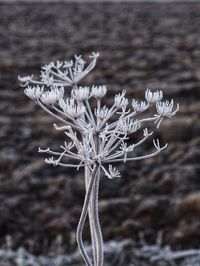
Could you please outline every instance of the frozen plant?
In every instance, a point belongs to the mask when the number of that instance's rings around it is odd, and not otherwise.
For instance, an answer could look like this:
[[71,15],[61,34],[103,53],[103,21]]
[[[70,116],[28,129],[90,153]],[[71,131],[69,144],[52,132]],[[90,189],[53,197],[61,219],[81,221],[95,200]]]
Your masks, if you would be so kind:
[[[168,146],[160,146],[159,139],[154,139],[153,143],[155,150],[150,154],[139,156],[134,156],[134,152],[136,148],[147,140],[154,133],[149,131],[144,125],[149,122],[154,122],[159,127],[163,119],[173,117],[179,108],[179,104],[175,108],[173,100],[169,101],[162,101],[163,95],[162,91],[154,91],[147,89],[145,93],[145,100],[141,101],[133,99],[130,108],[125,89],[115,96],[111,107],[104,105],[103,98],[107,92],[107,87],[104,85],[94,85],[90,87],[83,86],[79,86],[79,82],[95,67],[99,53],[92,53],[91,57],[91,62],[87,65],[81,56],[74,56],[74,59],[69,61],[51,63],[42,67],[40,81],[35,80],[33,75],[26,77],[19,77],[22,86],[26,87],[25,94],[30,98],[50,115],[62,123],[60,126],[54,125],[55,129],[64,131],[66,138],[66,142],[60,146],[60,151],[55,151],[48,148],[44,149],[39,148],[39,152],[52,155],[44,161],[51,165],[75,168],[84,168],[86,192],[82,211],[78,225],[76,237],[79,248],[86,265],[103,266],[103,242],[98,213],[98,197],[100,176],[102,173],[110,179],[119,178],[121,175],[116,167],[116,163],[146,159],[157,155]],[[89,220],[93,253],[91,259],[87,253],[83,241],[83,230],[87,215]],[[142,129],[143,135],[139,141],[131,144],[128,141],[130,135],[135,133]],[[142,119],[141,114],[155,105],[156,114],[151,117],[144,116]],[[71,96],[67,98],[65,92],[65,87],[71,87]],[[135,118],[139,115],[138,119]]]

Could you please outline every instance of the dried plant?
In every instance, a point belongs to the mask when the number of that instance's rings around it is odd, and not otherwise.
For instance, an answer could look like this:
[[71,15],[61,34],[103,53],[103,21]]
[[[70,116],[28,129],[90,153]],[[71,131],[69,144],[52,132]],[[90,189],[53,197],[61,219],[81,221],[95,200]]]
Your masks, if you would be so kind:
[[[54,151],[48,148],[44,149],[39,148],[39,152],[51,154],[53,156],[46,159],[45,163],[66,167],[79,168],[84,167],[85,171],[85,177],[86,193],[81,215],[78,225],[77,232],[77,242],[81,253],[86,265],[103,266],[103,242],[98,213],[98,198],[100,175],[102,173],[110,179],[121,177],[120,173],[114,165],[115,163],[146,159],[155,156],[167,147],[167,144],[161,147],[158,139],[154,139],[153,143],[155,150],[153,153],[141,156],[133,156],[136,148],[143,143],[154,133],[143,127],[146,122],[155,122],[158,128],[164,118],[169,118],[175,115],[179,108],[178,103],[174,110],[174,101],[162,101],[163,95],[162,91],[152,91],[148,88],[145,93],[145,101],[132,100],[132,109],[128,108],[129,102],[125,96],[126,92],[124,89],[121,93],[115,95],[112,107],[104,106],[102,100],[107,92],[107,87],[103,85],[88,87],[82,87],[77,84],[95,67],[99,53],[92,53],[90,65],[85,66],[86,63],[81,56],[75,56],[73,60],[61,62],[51,63],[42,67],[40,81],[35,80],[33,76],[23,77],[19,77],[22,86],[26,87],[24,93],[49,114],[61,122],[62,126],[58,126],[54,124],[56,130],[62,130],[66,133],[67,140],[61,147],[61,151]],[[89,257],[84,246],[83,239],[83,230],[87,215],[89,219],[93,252],[93,259]],[[143,137],[137,142],[130,145],[128,142],[130,134],[136,133],[139,129],[143,129]],[[156,114],[152,117],[136,118],[152,106],[156,107]],[[71,97],[66,99],[64,87],[71,87]],[[96,103],[95,108],[92,108],[91,102]]]

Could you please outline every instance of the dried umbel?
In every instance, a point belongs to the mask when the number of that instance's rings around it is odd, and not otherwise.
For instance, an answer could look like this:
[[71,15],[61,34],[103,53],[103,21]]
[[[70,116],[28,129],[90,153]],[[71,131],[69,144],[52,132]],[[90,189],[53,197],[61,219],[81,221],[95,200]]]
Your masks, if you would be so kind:
[[[179,108],[178,103],[175,108],[173,100],[169,101],[162,101],[163,95],[163,91],[154,91],[147,89],[145,93],[145,101],[132,100],[132,106],[129,108],[129,101],[126,97],[126,90],[114,96],[113,105],[109,107],[103,104],[103,98],[107,92],[107,87],[103,85],[88,87],[82,87],[77,84],[94,68],[99,53],[92,53],[90,64],[85,68],[86,62],[79,56],[75,56],[73,60],[62,62],[51,63],[42,67],[40,81],[33,79],[33,76],[23,77],[19,77],[22,86],[26,87],[25,94],[33,100],[50,115],[59,121],[62,125],[58,126],[54,123],[55,130],[62,130],[66,135],[66,142],[61,146],[59,151],[54,151],[48,148],[44,149],[39,148],[39,153],[46,153],[52,156],[44,161],[55,166],[58,165],[65,167],[79,168],[84,167],[85,171],[85,175],[86,193],[82,211],[77,230],[77,242],[86,265],[103,266],[103,243],[98,213],[98,200],[99,180],[102,173],[107,177],[111,179],[120,177],[121,175],[114,164],[116,163],[146,159],[155,156],[167,147],[167,144],[161,147],[158,139],[153,140],[155,151],[150,154],[139,156],[133,156],[134,152],[138,146],[144,143],[154,133],[145,128],[145,123],[154,122],[158,128],[164,118],[170,118],[175,115]],[[82,237],[84,224],[87,217],[89,218],[93,251],[93,258],[89,257],[84,246]],[[130,135],[135,133],[141,129],[144,135],[139,141],[131,144],[128,142]],[[141,118],[142,113],[155,105],[156,113],[151,117],[147,117]],[[71,97],[65,98],[65,87],[71,87]],[[95,108],[91,106],[91,102],[96,103]],[[135,119],[139,115],[140,118]]]

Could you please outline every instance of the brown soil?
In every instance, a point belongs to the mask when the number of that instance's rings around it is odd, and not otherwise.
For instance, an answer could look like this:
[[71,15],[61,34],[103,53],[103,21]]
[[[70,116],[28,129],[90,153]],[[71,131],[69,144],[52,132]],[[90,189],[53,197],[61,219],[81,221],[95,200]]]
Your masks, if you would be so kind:
[[[40,66],[54,60],[67,58],[75,54],[83,54],[86,59],[91,51],[99,51],[101,56],[97,66],[84,82],[88,84],[106,83],[109,88],[109,96],[125,87],[129,96],[141,98],[146,88],[164,89],[165,97],[179,102],[181,107],[177,116],[163,123],[156,136],[160,138],[162,143],[169,142],[169,147],[160,156],[145,161],[118,165],[123,178],[111,181],[102,176],[100,199],[100,217],[105,241],[131,238],[137,242],[138,236],[142,231],[147,242],[154,243],[159,230],[163,232],[163,244],[168,244],[175,248],[187,248],[200,247],[200,178],[199,122],[200,106],[198,100],[200,92],[200,3],[180,4],[136,4],[61,4],[0,4],[0,122],[1,126],[0,175],[0,241],[3,246],[6,235],[11,235],[13,240],[13,248],[24,246],[34,253],[49,253],[58,233],[64,237],[65,251],[70,253],[76,246],[74,236],[84,196],[84,184],[83,173],[44,164],[44,156],[37,153],[37,147],[60,147],[65,137],[55,132],[52,126],[53,121],[23,94],[23,89],[18,86],[17,75],[22,74],[39,74]],[[149,144],[139,151],[147,154],[153,147]],[[87,228],[85,235],[89,240]],[[111,103],[112,96],[106,102]]]

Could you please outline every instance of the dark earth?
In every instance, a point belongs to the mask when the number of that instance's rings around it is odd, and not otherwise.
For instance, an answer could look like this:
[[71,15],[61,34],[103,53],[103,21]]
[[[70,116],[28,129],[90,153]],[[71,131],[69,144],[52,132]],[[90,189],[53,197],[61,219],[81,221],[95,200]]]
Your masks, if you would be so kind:
[[[106,103],[111,104],[113,94],[126,88],[128,97],[142,99],[146,88],[163,89],[166,99],[173,99],[180,104],[180,110],[176,116],[165,121],[154,136],[160,138],[162,144],[169,143],[169,147],[158,156],[148,160],[117,165],[123,177],[115,180],[109,180],[102,176],[100,191],[100,217],[105,242],[112,240],[121,241],[130,238],[135,244],[140,243],[142,236],[148,244],[155,244],[158,234],[163,233],[162,246],[168,245],[173,249],[191,249],[200,247],[200,139],[199,135],[200,129],[199,117],[200,113],[200,3],[118,3],[66,4],[62,3],[52,4],[29,4],[18,3],[14,4],[0,4],[0,158],[0,245],[3,249],[9,234],[12,238],[11,245],[14,250],[22,246],[35,255],[42,254],[51,255],[59,238],[62,238],[61,248],[63,253],[70,253],[76,250],[75,234],[85,192],[83,172],[44,164],[44,155],[37,153],[38,147],[58,147],[63,144],[64,135],[55,131],[52,125],[55,121],[25,96],[17,79],[18,75],[34,74],[38,76],[40,72],[40,66],[55,60],[64,60],[81,53],[86,60],[92,51],[99,51],[101,56],[96,67],[81,84],[107,84],[109,92]],[[154,150],[150,142],[139,149],[140,153],[146,154]],[[85,230],[85,239],[89,241],[88,223]],[[126,262],[109,265],[133,265]],[[144,265],[138,261],[136,266]]]

